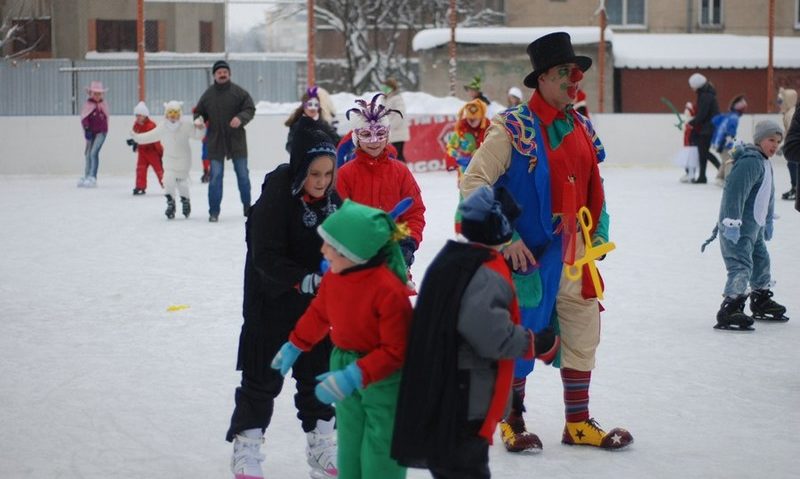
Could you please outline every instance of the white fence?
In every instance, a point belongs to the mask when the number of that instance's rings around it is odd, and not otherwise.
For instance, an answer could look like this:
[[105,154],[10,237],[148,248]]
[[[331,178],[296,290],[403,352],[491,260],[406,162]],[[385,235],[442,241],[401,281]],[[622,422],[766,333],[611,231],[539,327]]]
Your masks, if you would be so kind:
[[[78,116],[4,117],[0,116],[0,142],[2,149],[0,156],[0,174],[30,175],[43,174],[81,176],[84,168],[84,141]],[[597,114],[592,117],[607,152],[606,167],[639,165],[672,167],[672,157],[682,143],[682,133],[672,126],[676,121],[675,115],[655,114]],[[289,160],[284,148],[288,130],[283,124],[286,115],[257,115],[247,127],[249,165],[252,170],[270,170],[280,163]],[[111,116],[109,134],[101,151],[99,176],[133,174],[137,157],[125,143],[133,121],[132,115]],[[744,115],[740,121],[739,137],[751,142],[754,123],[764,118],[771,118],[781,123],[777,115]],[[192,170],[200,172],[200,143],[193,141],[193,151],[196,161]]]

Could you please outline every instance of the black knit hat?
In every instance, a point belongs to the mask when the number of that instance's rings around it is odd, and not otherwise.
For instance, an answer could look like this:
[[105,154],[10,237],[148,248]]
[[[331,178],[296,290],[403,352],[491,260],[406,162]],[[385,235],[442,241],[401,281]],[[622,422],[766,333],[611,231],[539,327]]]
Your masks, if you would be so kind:
[[218,69],[223,68],[227,69],[230,73],[230,68],[228,63],[224,60],[218,60],[213,64],[212,69],[212,74],[214,74]]
[[488,186],[483,186],[473,192],[458,206],[462,216],[461,229],[462,235],[471,241],[489,245],[500,245],[509,241],[513,235],[513,224],[521,213],[520,207],[509,192],[503,187],[492,188]]
[[592,64],[592,60],[590,57],[575,55],[570,36],[567,32],[556,32],[541,37],[530,44],[527,48],[527,52],[530,58],[534,71],[524,78],[524,85],[530,88],[538,88],[538,77],[554,66],[570,63],[575,63],[584,72],[590,68]]
[[333,157],[335,165],[336,148],[331,138],[324,131],[314,128],[301,128],[296,133],[292,141],[290,157],[290,170],[292,177],[292,194],[296,195],[301,192],[308,173],[308,170],[313,160],[319,156],[326,155]]

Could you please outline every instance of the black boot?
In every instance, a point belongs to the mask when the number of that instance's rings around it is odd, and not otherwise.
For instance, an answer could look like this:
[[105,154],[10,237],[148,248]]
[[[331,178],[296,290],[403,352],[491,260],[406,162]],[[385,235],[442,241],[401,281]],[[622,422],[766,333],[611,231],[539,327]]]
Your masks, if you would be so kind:
[[748,316],[744,313],[744,305],[747,298],[746,294],[734,297],[727,297],[725,298],[717,315],[717,325],[714,326],[715,329],[734,330],[739,330],[743,331],[752,330],[753,319]]
[[189,216],[191,211],[191,207],[189,198],[181,196],[182,209],[182,213],[187,219]]
[[166,196],[165,194],[167,201],[167,207],[165,211],[165,215],[166,215],[168,219],[174,219],[176,207],[175,201],[171,195],[167,194]]
[[796,187],[792,187],[790,190],[782,194],[781,197],[784,200],[795,200],[797,197]]
[[760,290],[753,290],[750,295],[750,309],[753,314],[753,319],[760,320],[784,322],[790,319],[785,316],[786,308],[778,303],[771,299],[774,293],[767,289]]

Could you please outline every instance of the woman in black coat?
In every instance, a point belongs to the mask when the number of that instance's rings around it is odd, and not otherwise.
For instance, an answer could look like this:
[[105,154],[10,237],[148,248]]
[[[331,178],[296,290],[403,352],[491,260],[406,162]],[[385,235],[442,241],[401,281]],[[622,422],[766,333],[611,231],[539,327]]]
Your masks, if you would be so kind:
[[[262,477],[259,448],[273,412],[274,399],[281,391],[284,377],[270,366],[270,362],[310,303],[321,280],[322,242],[316,227],[342,203],[333,189],[335,168],[335,145],[328,135],[318,130],[304,130],[298,133],[288,164],[282,164],[265,177],[260,198],[253,206],[246,225],[247,257],[245,267],[243,312],[244,320],[240,337],[237,369],[242,371],[241,385],[236,389],[234,410],[226,439],[234,442],[233,473]],[[295,404],[309,442],[308,459],[312,468],[331,474],[335,469],[336,450],[333,427],[334,408],[318,401],[314,393],[317,375],[327,372],[331,346],[329,341],[323,341],[309,353],[301,355],[293,367],[292,375],[297,381]],[[330,477],[325,474],[313,477]]]

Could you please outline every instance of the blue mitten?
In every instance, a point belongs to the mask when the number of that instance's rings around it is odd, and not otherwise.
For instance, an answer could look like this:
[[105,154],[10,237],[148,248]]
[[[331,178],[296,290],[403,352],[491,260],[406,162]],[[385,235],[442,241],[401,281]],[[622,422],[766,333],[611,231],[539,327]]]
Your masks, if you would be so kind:
[[287,341],[280,349],[271,362],[271,367],[279,371],[283,377],[288,371],[293,365],[302,351],[289,341]]
[[362,388],[362,372],[355,362],[344,369],[330,372],[319,375],[316,379],[320,381],[315,390],[315,394],[319,401],[326,404],[330,404],[341,400],[351,395],[357,389]]
[[734,244],[737,244],[739,239],[741,235],[740,228],[742,223],[741,220],[734,220],[729,218],[725,218],[720,224],[720,229],[722,236],[729,240]]
[[87,141],[91,141],[93,140],[95,135],[94,134],[91,130],[87,129],[84,129],[84,136]]
[[770,241],[772,239],[773,235],[773,223],[771,220],[766,222],[765,226],[764,237],[766,241]]

